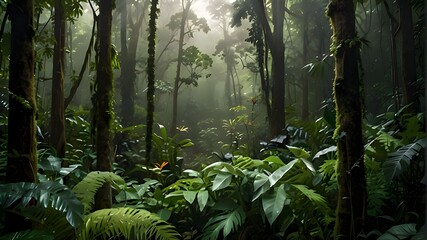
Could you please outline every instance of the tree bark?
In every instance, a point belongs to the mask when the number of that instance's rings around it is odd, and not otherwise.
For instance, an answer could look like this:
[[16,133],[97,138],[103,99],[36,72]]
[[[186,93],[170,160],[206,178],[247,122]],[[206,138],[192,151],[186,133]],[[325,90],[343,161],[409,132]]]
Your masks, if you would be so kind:
[[[302,71],[302,107],[301,118],[304,122],[308,119],[309,115],[309,103],[308,105],[309,97],[309,80],[308,75],[306,71]],[[302,35],[303,45],[302,66],[306,65],[308,61],[308,49],[309,45],[308,38],[308,17],[309,15],[305,12],[308,8],[307,4],[307,0],[303,2],[304,10],[305,14],[303,16],[303,27],[302,31],[303,31]]]
[[184,7],[184,0],[183,1],[183,5],[182,3],[183,10],[180,28],[180,32],[178,46],[178,50],[177,67],[173,91],[173,106],[172,119],[170,133],[172,136],[175,135],[177,126],[178,108],[178,94],[180,85],[182,57],[183,57],[183,51],[185,31],[186,20],[192,4],[192,0],[187,1],[186,5]]
[[65,32],[66,26],[64,8],[64,0],[55,0],[55,14],[54,16],[55,22],[54,26],[55,42],[53,59],[52,90],[51,115],[51,142],[56,151],[56,156],[61,158],[65,157],[65,147],[66,143],[65,132],[65,123],[64,100],[64,84],[65,50]]
[[[134,105],[136,93],[135,89],[136,71],[135,73],[136,63],[136,53],[138,45],[140,35],[140,31],[149,1],[145,1],[144,6],[140,9],[140,13],[134,23],[130,17],[128,22],[127,6],[122,6],[121,17],[121,36],[122,54],[121,77],[120,75],[121,83],[121,93],[122,101],[121,108],[122,122],[124,126],[130,126],[134,124]],[[131,32],[130,30],[129,41],[127,35],[127,27],[129,24]],[[127,41],[129,43],[127,46]]]
[[[6,182],[10,183],[17,182],[37,182],[36,120],[35,119],[36,110],[34,68],[34,44],[33,40],[34,34],[34,4],[33,0],[13,0],[8,6],[7,10],[11,21],[11,37],[9,75],[9,98],[8,133],[8,155],[6,171]],[[23,230],[31,226],[30,222],[24,220],[24,218],[11,214],[7,214],[5,227],[8,232]]]
[[360,95],[361,88],[358,70],[359,62],[359,53],[360,43],[358,39],[355,27],[355,12],[353,0],[333,0],[329,3],[327,12],[333,29],[332,48],[334,54],[335,60],[334,96],[336,104],[337,118],[337,124],[335,132],[335,138],[337,139],[338,157],[338,165],[337,169],[338,181],[338,202],[336,212],[335,230],[334,235],[335,239],[356,239],[358,235],[364,232],[364,228],[366,212],[366,185],[364,165],[364,154],[362,134],[362,127],[361,94]]
[[158,11],[158,0],[151,1],[150,14],[149,26],[148,47],[147,75],[148,80],[147,95],[147,118],[146,125],[147,123],[146,140],[146,158],[147,166],[150,162],[151,158],[152,142],[151,143],[152,138],[154,118],[154,114],[155,104],[154,100],[155,94],[155,54],[156,36],[156,32],[157,28],[156,25],[156,21],[158,17],[157,13]]
[[285,49],[283,41],[283,25],[285,9],[284,1],[278,0],[273,0],[272,3],[273,20],[274,32],[272,31],[267,19],[265,8],[263,0],[257,0],[254,8],[263,28],[265,35],[266,43],[269,47],[272,59],[271,74],[272,83],[271,98],[271,114],[269,130],[270,138],[282,133],[282,131],[285,127],[285,99],[284,95],[285,91],[285,60],[284,55]]
[[418,112],[419,108],[419,104],[416,93],[416,72],[415,53],[414,32],[412,18],[412,9],[411,4],[409,0],[398,0],[400,20],[401,46],[402,68],[403,90],[403,101],[405,105],[412,104],[408,109],[409,112],[414,113]]
[[[112,14],[113,4],[113,0],[104,0],[99,2],[99,60],[97,68],[96,85],[97,106],[96,121],[96,141],[97,163],[97,170],[102,171],[112,171],[112,163],[114,155],[111,143],[112,137],[113,105],[113,73],[112,69],[111,40]],[[95,202],[95,209],[111,208],[112,204],[112,194],[110,184],[105,184],[97,191]]]

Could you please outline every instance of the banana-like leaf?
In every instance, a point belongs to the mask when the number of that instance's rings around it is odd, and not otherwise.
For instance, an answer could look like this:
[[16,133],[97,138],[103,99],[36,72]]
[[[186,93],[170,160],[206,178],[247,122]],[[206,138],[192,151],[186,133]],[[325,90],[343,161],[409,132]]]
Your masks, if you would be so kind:
[[[203,233],[202,240],[208,240],[225,239],[231,232],[235,232],[238,228],[244,224],[246,217],[246,215],[242,207],[238,207],[232,211],[219,215],[212,217],[206,224],[204,228]],[[223,237],[219,237],[222,230]]]
[[410,164],[413,157],[419,154],[425,147],[426,143],[425,138],[424,138],[412,143],[404,146],[400,148],[395,152],[388,155],[388,159],[384,162],[383,167],[384,173],[387,181],[390,182],[393,178],[397,177],[405,171]]
[[84,208],[84,214],[89,213],[92,209],[95,199],[95,195],[99,188],[103,186],[105,183],[109,183],[118,190],[126,188],[126,182],[119,176],[111,172],[105,172],[95,171],[90,173],[80,182],[74,186],[73,191],[83,204]]
[[286,194],[283,183],[280,186],[275,189],[271,192],[268,192],[261,197],[263,209],[266,216],[271,226],[274,222],[275,221],[282,211],[286,202]]
[[65,214],[65,217],[72,227],[77,227],[82,223],[83,219],[82,212],[83,214],[83,205],[69,188],[61,183],[55,182],[32,183],[28,182],[22,182],[20,183],[9,183],[0,185],[0,205],[4,208],[9,208],[11,207],[18,210],[28,207],[31,200],[35,200],[32,207],[45,208],[43,209],[52,208]]
[[301,158],[308,159],[310,157],[310,153],[305,150],[301,148],[296,147],[287,145],[286,147],[288,148],[293,155],[297,158]]
[[114,208],[110,209],[104,209],[93,212],[89,214],[85,217],[83,228],[79,239],[83,240],[102,239],[111,239],[115,237],[123,237],[126,239],[143,240],[147,239],[168,240],[180,239],[180,236],[174,227],[156,215],[143,209],[123,208]]

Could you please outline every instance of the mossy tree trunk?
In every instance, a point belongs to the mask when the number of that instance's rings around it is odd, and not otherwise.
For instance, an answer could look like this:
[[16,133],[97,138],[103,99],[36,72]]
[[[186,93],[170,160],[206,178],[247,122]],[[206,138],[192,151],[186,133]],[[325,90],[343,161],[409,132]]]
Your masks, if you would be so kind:
[[65,147],[66,143],[65,132],[65,124],[64,101],[64,79],[65,57],[65,25],[64,0],[55,0],[55,16],[54,14],[55,23],[54,27],[55,41],[53,61],[52,97],[51,108],[51,142],[56,151],[56,156],[61,158],[65,157]]
[[[8,183],[19,182],[37,182],[36,120],[35,119],[36,110],[35,91],[34,66],[34,43],[33,39],[34,35],[33,21],[34,13],[34,4],[33,0],[13,0],[8,6],[9,19],[11,20],[11,38],[9,76],[9,104],[8,127],[8,157],[6,171],[6,180]],[[31,223],[16,215],[8,214],[6,217],[6,230],[9,232],[19,231],[30,227]]]
[[157,31],[156,23],[158,16],[157,14],[158,10],[158,0],[151,0],[150,15],[149,23],[148,50],[147,73],[148,82],[147,93],[147,118],[146,125],[147,123],[146,140],[146,159],[147,163],[150,163],[151,158],[152,144],[151,140],[152,140],[154,117],[155,104],[154,100],[155,94],[155,58],[156,36],[156,29]]
[[337,169],[338,179],[338,202],[336,212],[335,230],[334,235],[335,239],[356,239],[359,234],[363,233],[366,213],[366,185],[364,165],[364,153],[362,135],[362,131],[361,88],[358,70],[360,53],[359,54],[360,42],[358,39],[355,27],[355,12],[353,0],[331,0],[328,6],[327,13],[330,18],[333,32],[332,43],[332,49],[335,59],[335,76],[333,86],[336,105],[337,117],[337,124],[335,134],[337,140],[338,156],[338,165]]
[[[113,0],[104,0],[99,2],[99,60],[97,68],[96,85],[96,105],[96,141],[97,163],[97,170],[102,171],[112,171],[112,163],[114,155],[111,142],[112,140],[112,122],[114,117],[113,112],[113,82],[112,59],[111,31],[112,23],[112,18]],[[95,205],[95,209],[111,208],[112,204],[112,196],[111,187],[109,184],[105,184],[96,194]]]

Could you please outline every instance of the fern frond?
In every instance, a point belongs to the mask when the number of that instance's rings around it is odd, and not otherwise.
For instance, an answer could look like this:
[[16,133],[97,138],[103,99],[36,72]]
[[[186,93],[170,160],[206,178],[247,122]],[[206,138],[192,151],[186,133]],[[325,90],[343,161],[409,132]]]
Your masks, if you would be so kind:
[[147,239],[168,240],[180,239],[180,236],[175,227],[169,224],[155,215],[145,210],[128,208],[114,208],[110,209],[104,209],[96,211],[87,215],[84,222],[80,237],[81,240],[104,239],[110,239],[114,237],[123,237],[126,239],[143,240]]
[[292,186],[295,188],[307,198],[309,199],[314,206],[319,208],[321,211],[325,211],[329,208],[327,203],[324,197],[313,190],[304,185],[296,185],[292,184],[291,186]]
[[105,172],[95,171],[90,173],[80,182],[74,186],[73,191],[83,204],[84,208],[84,214],[89,213],[92,209],[95,199],[95,195],[99,188],[103,186],[105,183],[109,183],[117,189],[121,189],[120,184],[123,188],[127,187],[125,181],[119,176],[111,172]]
[[[212,217],[206,224],[203,231],[204,233],[202,237],[203,240],[208,240],[225,239],[231,232],[235,232],[240,226],[244,224],[246,217],[246,215],[242,207],[238,207],[232,211],[219,215]],[[223,238],[219,237],[221,230],[223,234]]]
[[404,146],[400,148],[395,152],[389,154],[388,159],[384,162],[383,167],[384,173],[387,181],[390,182],[393,178],[398,177],[401,173],[405,171],[410,164],[411,160],[421,152],[425,147],[426,143],[424,138],[412,143]]

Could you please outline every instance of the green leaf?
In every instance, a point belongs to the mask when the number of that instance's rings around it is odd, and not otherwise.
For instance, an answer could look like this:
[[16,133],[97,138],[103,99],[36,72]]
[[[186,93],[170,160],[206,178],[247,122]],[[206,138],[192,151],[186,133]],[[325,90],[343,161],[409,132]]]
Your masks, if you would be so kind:
[[225,172],[219,172],[216,176],[213,182],[212,190],[214,191],[219,190],[225,188],[229,186],[231,182],[233,177],[234,176],[229,173]]
[[257,174],[254,181],[254,194],[252,202],[253,201],[254,201],[263,193],[269,190],[270,189],[270,185],[268,176],[262,173],[261,174]]
[[85,222],[81,231],[80,240],[105,239],[109,239],[122,238],[139,240],[152,239],[165,240],[180,239],[180,236],[174,227],[163,220],[156,215],[142,209],[124,208],[114,208],[110,209],[102,209],[89,214],[85,218]]
[[337,146],[333,145],[335,146],[331,146],[320,151],[316,153],[316,154],[313,158],[313,160],[318,158],[323,155],[333,152],[336,152],[337,150]]
[[34,229],[30,229],[32,230],[29,230],[18,232],[11,233],[0,237],[0,240],[41,240],[39,239],[48,240],[53,240],[54,238],[54,236],[50,233],[47,231],[40,230]]
[[295,165],[295,163],[299,161],[299,159],[296,159],[281,167],[272,173],[269,177],[269,182],[271,187],[273,186]]
[[295,157],[300,158],[308,159],[310,156],[310,154],[306,151],[304,149],[292,146],[286,145],[288,146],[286,146]]
[[191,204],[193,203],[196,197],[197,193],[197,191],[183,191],[183,195],[185,200]]
[[261,197],[264,212],[271,226],[274,222],[275,221],[282,211],[285,204],[286,198],[286,194],[283,183],[276,189],[273,190],[275,191],[268,192]]
[[400,148],[395,152],[388,155],[388,159],[384,162],[383,167],[385,177],[389,183],[393,178],[397,177],[404,172],[409,165],[413,157],[417,156],[425,147],[426,142],[424,138],[412,143],[404,146]]
[[382,235],[377,239],[379,240],[400,240],[407,239],[417,233],[416,229],[416,225],[415,223],[412,223],[408,224],[403,224],[395,226],[394,226],[389,229]]
[[270,162],[268,163],[273,163],[281,165],[281,166],[284,165],[283,161],[277,156],[273,155],[271,156],[270,156],[264,159],[263,161]]
[[[245,223],[246,215],[242,207],[238,207],[232,211],[227,212],[223,214],[217,215],[211,218],[206,224],[203,230],[202,240],[210,240],[225,239],[232,231],[236,232],[239,226],[241,226]],[[222,229],[223,235],[222,237],[219,236]]]
[[316,206],[320,208],[320,210],[324,210],[328,209],[328,205],[324,197],[313,190],[304,185],[291,185],[297,189],[306,197],[312,202],[314,206]]
[[28,203],[34,199],[36,203],[36,205],[32,207],[46,208],[50,207],[60,212],[64,213],[67,220],[71,226],[76,227],[82,223],[83,218],[82,214],[83,210],[83,205],[76,197],[72,191],[68,187],[57,182],[49,182],[37,183],[22,182],[18,183],[0,184],[0,203],[3,208],[9,208],[18,209],[27,207]]
[[202,212],[204,208],[205,208],[209,198],[209,194],[208,191],[204,190],[202,190],[198,192],[197,197],[198,202],[200,211]]
[[84,212],[85,214],[90,212],[94,203],[95,199],[95,195],[99,188],[103,186],[107,182],[114,186],[118,189],[118,184],[122,186],[121,189],[125,189],[126,185],[125,181],[119,176],[111,172],[105,172],[95,171],[90,173],[80,182],[74,186],[73,190],[76,195],[82,202],[84,206]]

